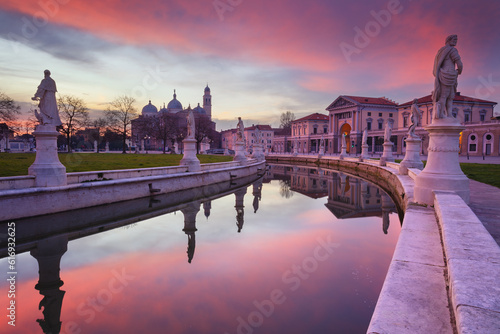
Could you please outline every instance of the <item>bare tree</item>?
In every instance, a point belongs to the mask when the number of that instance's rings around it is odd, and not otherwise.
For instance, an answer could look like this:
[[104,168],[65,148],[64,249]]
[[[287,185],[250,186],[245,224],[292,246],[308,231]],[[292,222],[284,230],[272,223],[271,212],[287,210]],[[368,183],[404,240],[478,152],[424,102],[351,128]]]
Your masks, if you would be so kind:
[[84,101],[77,97],[69,95],[62,95],[57,99],[58,105],[59,113],[62,123],[63,123],[59,131],[66,136],[67,148],[68,153],[72,152],[71,151],[71,137],[73,136],[74,132],[84,127],[88,122],[89,113]]
[[104,118],[98,118],[89,122],[90,125],[96,129],[96,131],[93,131],[91,134],[92,139],[98,143],[97,148],[97,153],[99,153],[99,145],[107,129],[108,121]]
[[290,129],[291,128],[291,124],[295,119],[295,114],[289,111],[285,111],[287,112],[283,112],[280,117],[280,128],[286,129]]
[[118,133],[122,136],[122,153],[126,153],[126,139],[130,132],[131,120],[137,116],[137,111],[134,105],[136,101],[133,97],[127,96],[118,96],[115,100],[111,102],[106,111],[106,118],[108,121],[110,129]]
[[9,122],[15,120],[16,116],[16,115],[20,114],[20,106],[16,105],[13,99],[12,99],[4,93],[0,91],[0,121],[7,122]]
[[201,115],[195,119],[195,138],[197,141],[197,153],[199,153],[200,144],[203,140],[205,138],[212,139],[213,141],[214,137],[214,130],[212,126],[212,123],[207,115]]

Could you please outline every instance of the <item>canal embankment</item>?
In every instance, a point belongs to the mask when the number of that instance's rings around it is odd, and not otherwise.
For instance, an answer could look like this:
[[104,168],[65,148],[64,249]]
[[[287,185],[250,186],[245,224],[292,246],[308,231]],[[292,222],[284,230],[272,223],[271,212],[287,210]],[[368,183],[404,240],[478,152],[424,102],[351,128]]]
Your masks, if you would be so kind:
[[317,165],[340,170],[345,170],[373,181],[389,193],[395,202],[404,212],[403,225],[393,257],[367,332],[371,334],[380,333],[489,333],[499,332],[500,325],[500,248],[468,205],[456,193],[439,191],[434,192],[434,205],[421,205],[413,201],[414,180],[421,170],[409,168],[408,175],[400,175],[399,164],[387,162],[385,166],[380,166],[380,161],[369,159],[362,161],[357,158],[348,158],[340,159],[334,156],[271,155],[265,158],[270,162],[280,162]]

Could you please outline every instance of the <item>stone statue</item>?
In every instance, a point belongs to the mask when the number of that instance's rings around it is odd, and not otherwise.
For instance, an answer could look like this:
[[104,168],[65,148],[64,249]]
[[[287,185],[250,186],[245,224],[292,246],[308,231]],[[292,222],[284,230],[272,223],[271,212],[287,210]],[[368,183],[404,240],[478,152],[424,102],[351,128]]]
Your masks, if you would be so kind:
[[342,133],[342,143],[341,141],[342,148],[346,148],[347,146],[346,141],[346,137],[345,133]]
[[243,122],[241,119],[241,117],[238,117],[237,132],[237,141],[239,142],[243,142],[245,141],[244,132],[244,127]]
[[392,132],[392,124],[391,120],[388,120],[386,123],[386,125],[384,135],[384,142],[390,142],[390,140]]
[[258,127],[256,127],[254,135],[255,135],[255,143],[257,144],[261,144],[262,138],[262,134]]
[[56,85],[55,81],[50,77],[50,71],[45,69],[44,74],[44,78],[41,82],[35,94],[31,99],[34,101],[39,101],[40,114],[35,109],[35,115],[40,124],[44,125],[48,124],[53,125],[57,127],[62,125],[57,106],[57,102],[55,94],[57,92]]
[[439,50],[435,58],[433,72],[434,77],[435,75],[434,91],[432,93],[433,106],[434,112],[434,119],[447,118],[452,117],[451,111],[454,97],[457,90],[457,78],[462,72],[463,68],[463,64],[456,48],[455,47],[457,43],[457,35],[451,35],[446,38],[446,45]]
[[415,128],[419,125],[422,112],[422,110],[418,107],[417,103],[417,99],[414,99],[411,109],[411,121],[412,123],[409,128],[408,135],[409,136],[415,138],[419,137],[415,134]]
[[187,139],[194,139],[195,137],[195,122],[194,115],[192,110],[189,110],[187,117]]
[[362,141],[362,145],[367,144],[367,128],[366,126],[363,132]]
[[324,137],[322,134],[320,141],[320,149],[323,149],[324,151],[325,146],[325,142]]

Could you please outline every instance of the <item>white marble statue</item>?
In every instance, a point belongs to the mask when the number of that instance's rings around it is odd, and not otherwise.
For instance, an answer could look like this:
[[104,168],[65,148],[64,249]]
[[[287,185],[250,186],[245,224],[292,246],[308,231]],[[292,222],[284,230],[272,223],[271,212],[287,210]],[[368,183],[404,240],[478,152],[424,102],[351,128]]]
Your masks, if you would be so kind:
[[392,123],[389,119],[386,123],[386,125],[384,135],[384,142],[390,142],[392,131],[393,121]]
[[256,127],[254,134],[255,138],[255,142],[258,144],[261,144],[262,138],[262,134],[260,130]]
[[367,144],[367,138],[368,134],[367,132],[367,128],[366,126],[363,132],[362,139],[362,145]]
[[323,149],[324,151],[325,147],[325,142],[324,137],[322,134],[320,141],[320,149]]
[[345,133],[342,133],[342,143],[341,141],[342,148],[346,148],[347,146],[346,141],[346,137]]
[[195,137],[195,122],[194,115],[192,110],[191,109],[188,113],[187,118],[187,139],[194,139]]
[[241,117],[238,117],[237,132],[237,141],[239,142],[243,142],[245,141],[244,132],[244,127],[243,122],[241,119]]
[[414,99],[413,103],[411,107],[411,120],[412,124],[409,126],[408,135],[410,137],[416,138],[418,137],[415,133],[416,128],[420,122],[422,111],[418,106],[417,103],[417,99]]
[[39,101],[40,114],[35,109],[35,115],[40,124],[44,125],[48,124],[56,126],[56,127],[62,125],[59,115],[55,93],[57,92],[56,85],[55,81],[50,77],[50,71],[45,69],[44,74],[44,78],[38,87],[37,91],[31,99],[34,101]]
[[462,72],[463,68],[463,64],[456,48],[455,47],[457,43],[457,35],[451,35],[446,38],[446,44],[438,52],[435,58],[433,72],[434,77],[435,75],[434,92],[433,90],[432,95],[434,114],[434,119],[447,118],[452,117],[452,106],[458,83],[457,78]]

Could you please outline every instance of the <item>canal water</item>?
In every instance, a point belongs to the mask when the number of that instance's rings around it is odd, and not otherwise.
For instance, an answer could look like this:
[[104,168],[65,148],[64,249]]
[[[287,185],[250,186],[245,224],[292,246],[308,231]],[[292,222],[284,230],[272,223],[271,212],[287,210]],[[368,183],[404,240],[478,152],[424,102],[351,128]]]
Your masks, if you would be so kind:
[[[269,167],[265,176],[246,184],[234,184],[222,195],[198,196],[194,202],[187,202],[178,197],[144,199],[135,214],[128,213],[138,202],[104,207],[77,213],[68,213],[15,222],[19,254],[15,257],[15,298],[7,297],[12,284],[4,278],[0,284],[3,317],[0,332],[7,333],[62,333],[307,333],[365,333],[385,277],[402,226],[391,197],[372,183],[344,173],[310,167],[275,165]],[[6,221],[2,226],[2,258],[0,264],[4,277],[9,278],[9,260],[6,253]],[[15,327],[8,324],[9,302],[15,301]],[[155,206],[163,209],[152,212]]]

